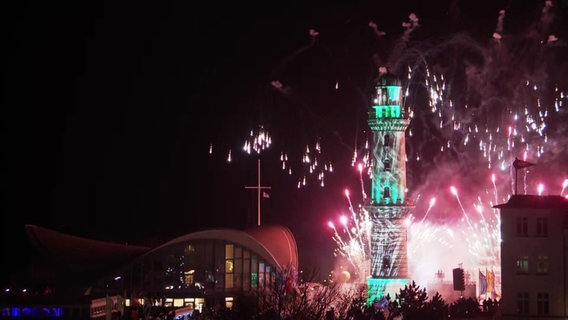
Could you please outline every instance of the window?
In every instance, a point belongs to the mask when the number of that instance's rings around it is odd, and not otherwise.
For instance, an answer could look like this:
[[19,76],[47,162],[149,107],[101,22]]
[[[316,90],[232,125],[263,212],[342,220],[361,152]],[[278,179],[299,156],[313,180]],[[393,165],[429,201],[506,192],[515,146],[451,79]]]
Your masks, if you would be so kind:
[[378,87],[376,89],[376,96],[374,102],[375,103],[378,105],[385,105],[387,101],[388,97],[387,93],[386,88]]
[[233,307],[234,302],[234,298],[232,297],[225,297],[225,307],[228,309],[232,309]]
[[264,288],[265,286],[265,266],[264,262],[259,261],[258,270],[258,284],[259,288]]
[[529,312],[529,296],[528,292],[519,292],[517,295],[517,310],[518,314],[528,314]]
[[389,187],[385,187],[384,190],[384,198],[390,198],[390,191]]
[[259,270],[258,265],[258,257],[254,255],[252,255],[251,258],[251,288],[257,288],[258,286],[258,281],[259,279],[258,274]]
[[270,265],[265,265],[265,286],[267,287],[271,287],[273,283],[272,271],[270,270],[272,269]]
[[233,276],[234,268],[234,245],[232,244],[225,244],[225,288],[230,289],[232,289],[234,285],[233,278],[234,280],[234,274]]
[[390,113],[392,118],[400,118],[401,115],[400,108],[397,104],[397,106],[391,105],[390,108]]
[[383,117],[386,118],[390,118],[392,117],[390,113],[390,108],[388,106],[384,106],[382,107],[383,109]]
[[549,313],[549,294],[545,292],[541,292],[537,293],[537,314],[540,315],[548,315]]
[[233,282],[234,276],[232,273],[226,273],[225,276],[225,288],[228,289],[233,289],[234,285],[234,280]]
[[191,269],[193,270],[185,271],[184,272],[185,284],[186,286],[193,285],[195,281],[194,277],[195,273],[195,270]]
[[548,274],[549,272],[549,260],[548,256],[540,255],[542,256],[538,256],[537,261],[537,269],[536,273],[539,274]]
[[517,217],[516,220],[516,224],[517,230],[516,228],[517,234],[517,236],[526,237],[528,236],[528,218],[526,217]]
[[243,290],[247,290],[251,288],[251,256],[249,251],[247,250],[243,250]]
[[234,267],[234,265],[233,260],[231,260],[227,259],[226,262],[225,267],[226,273],[233,273]]
[[537,222],[536,227],[536,236],[539,237],[544,237],[548,236],[548,219],[543,217],[539,217],[536,221]]
[[387,270],[390,268],[391,264],[391,257],[389,255],[385,255],[383,258],[382,265],[382,269]]
[[517,274],[528,274],[529,268],[528,270],[529,261],[528,256],[520,256],[516,262],[516,268]]
[[233,244],[226,244],[225,247],[225,272],[228,273],[233,273],[234,269],[234,248]]
[[193,309],[195,300],[194,298],[184,298],[184,306],[188,307],[192,307]]
[[242,260],[243,255],[242,253],[243,249],[240,247],[235,247],[234,254],[235,252],[234,266],[234,270],[233,268],[234,274],[234,289],[242,289],[243,277],[243,258]]
[[391,146],[390,136],[391,135],[387,133],[384,135],[384,139],[383,146],[386,147]]
[[391,169],[391,161],[387,159],[387,160],[384,161],[384,166],[383,171],[390,171]]

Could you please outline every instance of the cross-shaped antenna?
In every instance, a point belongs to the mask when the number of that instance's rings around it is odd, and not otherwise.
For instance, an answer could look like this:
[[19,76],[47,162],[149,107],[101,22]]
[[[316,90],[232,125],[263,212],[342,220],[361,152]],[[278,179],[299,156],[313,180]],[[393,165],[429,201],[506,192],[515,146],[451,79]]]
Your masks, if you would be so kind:
[[245,186],[245,189],[257,189],[257,223],[259,227],[261,223],[261,193],[262,189],[271,189],[271,187],[267,186],[262,186],[261,184],[260,171],[260,158],[258,158],[257,180],[257,185],[255,186]]

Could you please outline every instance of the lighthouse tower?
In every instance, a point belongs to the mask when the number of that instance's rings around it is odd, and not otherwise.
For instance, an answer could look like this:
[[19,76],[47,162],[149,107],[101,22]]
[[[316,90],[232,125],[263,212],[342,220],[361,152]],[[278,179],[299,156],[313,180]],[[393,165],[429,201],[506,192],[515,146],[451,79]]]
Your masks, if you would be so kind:
[[405,133],[410,121],[402,107],[401,80],[382,67],[380,73],[374,84],[371,109],[368,116],[368,124],[373,133],[373,140],[371,179],[371,203],[365,207],[372,221],[370,274],[368,280],[368,302],[372,303],[376,299],[380,299],[388,294],[393,298],[395,294],[408,283],[407,228],[405,221],[407,217],[414,209],[407,198]]

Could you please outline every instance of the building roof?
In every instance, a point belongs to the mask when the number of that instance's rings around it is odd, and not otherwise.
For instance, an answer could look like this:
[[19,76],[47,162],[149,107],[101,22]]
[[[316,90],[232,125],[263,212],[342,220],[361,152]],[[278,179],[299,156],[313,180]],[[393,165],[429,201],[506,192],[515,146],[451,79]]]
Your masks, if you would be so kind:
[[43,254],[57,260],[72,262],[72,261],[86,263],[103,263],[107,262],[111,263],[132,258],[148,251],[151,247],[137,246],[101,241],[63,233],[34,225],[26,225],[25,230],[28,238],[37,249]]
[[27,236],[37,253],[29,267],[28,281],[35,284],[44,283],[48,285],[55,285],[62,290],[72,290],[86,286],[107,273],[111,269],[121,265],[152,249],[147,247],[115,243],[96,240],[63,233],[34,225],[25,225],[25,231]]
[[289,229],[280,225],[262,225],[264,226],[244,230],[259,242],[265,246],[269,252],[271,252],[281,267],[291,266],[298,270],[298,253],[295,239]]
[[504,209],[519,209],[523,208],[532,209],[547,209],[568,210],[568,198],[557,195],[514,195],[510,197],[509,202],[493,206],[493,208]]
[[268,263],[280,268],[291,267],[298,268],[298,256],[296,243],[292,234],[288,228],[278,225],[269,225],[253,228],[243,231],[231,229],[216,229],[193,232],[176,238],[156,247],[135,246],[95,240],[67,234],[34,225],[26,225],[25,229],[28,237],[40,255],[47,264],[42,266],[47,271],[42,271],[50,281],[62,285],[73,284],[78,286],[89,285],[88,281],[96,280],[114,268],[124,265],[138,257],[145,255],[170,245],[191,240],[226,240],[250,249],[261,257]]
[[184,235],[171,240],[149,251],[148,254],[164,247],[183,242],[194,240],[220,239],[233,242],[249,249],[258,254],[270,264],[282,269],[289,267],[298,268],[298,259],[297,246],[294,237],[289,229],[280,225],[264,225],[259,227],[248,229],[243,231],[232,229],[213,229],[195,232]]

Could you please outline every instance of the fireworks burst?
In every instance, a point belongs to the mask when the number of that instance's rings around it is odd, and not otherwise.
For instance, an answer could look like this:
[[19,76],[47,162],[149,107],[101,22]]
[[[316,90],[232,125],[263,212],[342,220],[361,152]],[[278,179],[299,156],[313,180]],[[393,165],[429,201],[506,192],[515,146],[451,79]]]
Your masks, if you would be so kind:
[[[405,96],[403,107],[411,120],[407,133],[407,166],[409,199],[415,199],[416,211],[409,219],[408,252],[412,277],[418,279],[431,279],[439,269],[449,270],[460,262],[472,273],[478,268],[499,268],[500,218],[493,206],[507,201],[518,183],[524,193],[542,194],[546,191],[563,194],[567,185],[565,164],[566,98],[567,47],[561,35],[552,34],[556,9],[551,1],[545,1],[539,19],[520,32],[508,32],[507,27],[507,13],[504,9],[495,13],[497,22],[493,31],[482,38],[462,32],[433,37],[413,37],[422,27],[416,14],[410,14],[403,24],[403,34],[394,43],[387,43],[386,33],[373,21],[366,25],[373,42],[389,48],[389,57],[383,60],[379,54],[374,55],[376,67],[385,66],[402,79]],[[350,164],[358,170],[362,205],[354,204],[347,191],[349,214],[342,215],[337,223],[329,223],[337,246],[335,254],[349,264],[357,275],[365,275],[370,253],[370,218],[364,207],[368,199],[366,192],[372,168],[369,143],[372,139],[370,132],[347,122],[354,115],[366,120],[370,100],[356,84],[368,82],[351,75],[341,77],[336,70],[358,69],[356,64],[350,65],[348,57],[342,57],[340,68],[325,67],[334,73],[328,77],[317,74],[317,90],[312,88],[303,91],[285,66],[290,66],[313,52],[321,60],[310,59],[333,65],[329,47],[320,38],[326,34],[324,29],[317,31],[310,30],[311,42],[286,58],[271,74],[270,88],[284,100],[287,107],[296,106],[299,110],[285,114],[302,114],[301,121],[294,117],[293,130],[305,127],[310,143],[298,146],[298,139],[281,144],[291,149],[278,151],[282,172],[295,177],[297,189],[311,185],[325,186],[327,175],[333,171],[342,157],[331,157],[328,151],[348,151]],[[348,96],[352,108],[337,116],[356,130],[352,145],[335,125],[326,127],[331,111],[304,97],[303,92],[330,98],[325,103],[340,99],[350,88],[356,93]],[[264,124],[245,138],[244,154],[259,154],[271,146],[272,138]],[[522,172],[517,182],[514,175],[511,162],[517,157],[539,164]],[[302,127],[304,119],[315,119],[314,123]],[[562,188],[545,188],[545,184],[554,185],[562,184]],[[313,69],[303,68],[302,77]],[[236,155],[229,150],[228,154],[234,159]],[[333,80],[321,84],[324,78]]]
[[[441,208],[435,209],[436,198],[432,197],[426,210],[419,204],[414,215],[423,217],[419,222],[410,217],[408,251],[412,278],[425,285],[440,269],[448,270],[462,263],[471,275],[482,269],[500,270],[500,218],[493,206],[507,201],[513,190],[515,181],[512,177],[512,160],[518,156],[524,159],[538,159],[542,162],[562,163],[556,155],[565,151],[557,148],[563,135],[558,135],[564,128],[559,120],[566,117],[566,94],[550,78],[546,71],[552,61],[544,60],[546,51],[550,56],[557,48],[549,41],[557,41],[555,36],[547,42],[540,42],[532,37],[505,35],[502,24],[506,11],[500,11],[498,26],[489,45],[483,46],[476,41],[461,34],[450,37],[436,46],[419,45],[410,49],[390,66],[398,75],[406,67],[406,107],[412,120],[407,135],[410,147],[408,164],[414,180],[416,200],[423,193],[435,196],[431,193],[444,188],[444,183],[461,182],[455,178],[464,176],[461,172],[474,176],[492,171],[490,188],[482,180],[468,186],[464,202],[453,185],[448,188],[455,201],[445,196]],[[533,187],[526,180],[531,171],[523,172],[522,182],[526,193],[544,194],[544,184],[538,183]],[[342,256],[354,252],[358,257],[365,255],[355,250],[346,242],[335,241]],[[462,60],[451,65],[444,61],[449,50]],[[353,215],[352,225],[358,225],[367,221],[363,215]],[[446,74],[457,75],[460,68],[466,71],[461,77],[447,78]],[[428,108],[418,101],[421,97],[426,97]],[[513,52],[524,46],[528,49],[521,52]],[[370,168],[366,154],[364,165]],[[563,182],[561,195],[568,183]],[[358,239],[356,235],[350,234],[349,239]],[[360,160],[355,152],[353,162]],[[550,1],[543,11],[550,10]],[[541,23],[548,22],[543,15]],[[432,69],[444,71],[434,73]]]

